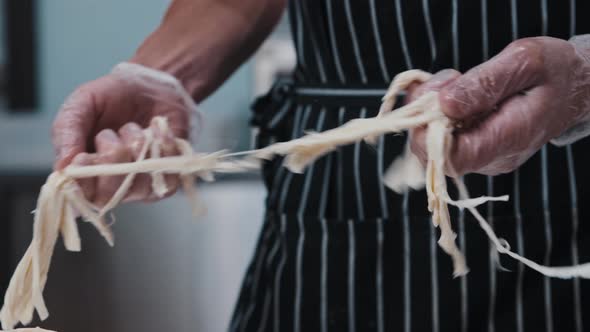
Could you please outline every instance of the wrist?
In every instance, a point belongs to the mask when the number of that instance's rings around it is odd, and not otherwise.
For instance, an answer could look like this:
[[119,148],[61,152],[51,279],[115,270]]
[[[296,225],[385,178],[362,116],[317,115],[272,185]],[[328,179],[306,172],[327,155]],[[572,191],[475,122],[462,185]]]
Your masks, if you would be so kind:
[[578,35],[573,37],[568,40],[573,45],[576,52],[578,56],[582,59],[590,66],[590,34],[583,35]]
[[248,58],[268,35],[280,17],[287,0],[229,0],[225,1],[209,0],[198,1],[190,0],[174,0],[158,29],[148,37],[129,61],[169,73],[177,78],[196,101],[201,101],[222,84],[224,80]]
[[231,61],[235,46],[241,44],[246,37],[247,30],[244,26],[248,22],[245,17],[241,17],[235,6],[212,0],[207,1],[173,0],[160,25],[140,46],[129,62],[135,63],[167,73],[176,77],[195,100],[200,101],[210,93],[221,72],[228,66],[228,61]]
[[578,110],[573,118],[573,124],[557,137],[552,139],[551,143],[558,146],[562,146],[571,144],[585,137],[590,136],[590,108],[588,107],[590,100],[590,81],[585,83],[590,72],[590,34],[585,34],[572,37],[569,42],[574,48],[575,53],[579,58],[581,64],[581,68],[575,69],[573,75],[578,77],[572,78],[572,81],[581,82],[572,94],[574,99],[571,104],[577,105]]
[[565,146],[576,142],[581,139],[586,138],[584,137],[590,136],[590,120],[586,120],[577,123],[577,124],[567,130],[557,137],[553,138],[550,142],[554,145],[559,146]]
[[205,77],[204,73],[195,72],[193,64],[187,59],[182,59],[182,52],[172,51],[168,54],[163,54],[159,52],[141,52],[141,47],[140,50],[126,62],[138,65],[171,75],[173,77],[180,83],[190,96],[196,100],[200,100],[200,98],[203,82],[201,82],[197,79]]
[[175,77],[169,73],[135,63],[129,62],[123,62],[118,64],[112,69],[111,74],[123,79],[140,84],[145,88],[151,89],[160,92],[168,92],[177,97],[183,103],[186,108],[192,112],[198,112],[195,102],[181,82]]
[[164,23],[147,38],[128,61],[128,62],[137,64],[172,75],[181,83],[184,88],[195,100],[200,101],[202,98],[205,83],[208,77],[212,75],[211,69],[214,65],[210,62],[210,66],[204,66],[199,60],[200,57],[198,48],[190,38],[185,37],[180,33],[178,28]]

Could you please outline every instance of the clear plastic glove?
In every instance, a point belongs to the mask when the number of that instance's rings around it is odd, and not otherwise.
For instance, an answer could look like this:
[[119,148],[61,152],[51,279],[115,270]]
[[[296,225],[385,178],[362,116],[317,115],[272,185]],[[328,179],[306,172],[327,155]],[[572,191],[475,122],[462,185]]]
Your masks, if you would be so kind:
[[[196,112],[196,106],[177,80],[170,75],[135,64],[124,63],[117,66],[110,74],[85,84],[80,87],[68,97],[58,114],[53,125],[52,137],[56,153],[55,169],[60,170],[70,164],[81,165],[92,165],[135,161],[141,149],[144,137],[142,129],[149,126],[153,117],[160,116],[166,117],[173,135],[160,133],[154,128],[155,134],[162,142],[161,156],[170,156],[178,154],[173,137],[187,138],[189,132],[191,115]],[[112,176],[85,179],[78,181],[86,198],[99,206],[104,206],[113,195],[123,180],[123,176]],[[146,174],[138,174],[125,201],[153,201],[159,198],[152,190],[150,176]],[[172,195],[179,186],[178,176],[166,175],[167,196]]]
[[[571,42],[549,37],[537,37],[518,40],[512,43],[499,54],[490,60],[457,77],[451,77],[443,84],[428,88],[428,82],[412,91],[410,98],[414,98],[428,90],[440,89],[440,99],[443,112],[450,118],[456,120],[459,127],[456,131],[449,161],[457,174],[476,173],[491,175],[511,172],[520,166],[546,143],[587,122],[590,118],[590,43],[587,37],[574,38]],[[411,135],[411,149],[425,163],[425,130],[417,129]]]

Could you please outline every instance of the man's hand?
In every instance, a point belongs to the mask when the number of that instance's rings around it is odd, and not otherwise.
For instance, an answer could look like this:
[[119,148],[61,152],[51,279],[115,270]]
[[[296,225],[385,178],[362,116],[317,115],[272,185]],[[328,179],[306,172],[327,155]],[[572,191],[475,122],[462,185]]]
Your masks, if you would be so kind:
[[[131,79],[115,74],[111,74],[81,86],[68,98],[56,117],[53,127],[53,143],[56,150],[55,170],[59,170],[71,163],[78,165],[94,165],[112,163],[131,162],[137,158],[143,143],[143,128],[150,126],[151,119],[157,116],[166,117],[173,135],[160,133],[154,128],[156,133],[163,142],[162,156],[169,156],[177,154],[174,137],[186,138],[188,134],[190,111],[180,95],[169,88],[159,86],[157,82],[143,82],[139,79]],[[105,205],[118,188],[123,180],[122,176],[112,176],[83,179],[78,182],[82,188],[86,198],[100,206]],[[157,198],[151,191],[151,180],[148,174],[139,174],[136,178],[126,200],[140,200],[149,201]],[[165,177],[170,196],[175,192],[179,184],[178,177],[169,175]]]
[[[210,94],[255,51],[279,20],[286,6],[286,0],[173,0],[170,5],[159,27],[144,41],[130,61],[174,76],[196,102],[200,102]],[[151,119],[156,116],[166,117],[174,135],[183,138],[187,136],[189,115],[186,99],[152,82],[140,82],[110,74],[80,87],[68,98],[55,120],[53,128],[53,140],[57,153],[55,169],[59,170],[70,164],[89,165],[132,161],[136,158],[141,146],[141,129],[149,126]],[[121,182],[121,176],[79,180],[87,198],[99,205],[104,205],[113,194]],[[152,200],[157,198],[151,193],[149,177],[141,174],[136,177],[127,200]],[[160,137],[165,145],[162,152],[163,156],[177,154],[171,136]],[[167,175],[167,184],[171,195],[176,189],[179,179]]]
[[[590,64],[587,56],[570,42],[548,37],[538,37],[516,40],[495,57],[460,76],[450,78],[434,89],[440,89],[440,100],[443,112],[463,126],[455,131],[449,161],[458,175],[472,172],[491,175],[510,172],[516,169],[545,144],[581,122],[588,120],[590,113]],[[424,129],[417,129],[412,134],[412,151],[424,162],[426,158]],[[431,88],[418,87],[411,94],[411,99]]]

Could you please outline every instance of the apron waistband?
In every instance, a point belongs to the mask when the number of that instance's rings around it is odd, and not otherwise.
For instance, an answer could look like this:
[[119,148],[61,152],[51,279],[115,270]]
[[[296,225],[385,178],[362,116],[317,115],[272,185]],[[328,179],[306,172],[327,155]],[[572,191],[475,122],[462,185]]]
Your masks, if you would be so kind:
[[350,98],[364,98],[373,99],[377,98],[380,100],[387,92],[387,86],[380,87],[376,86],[346,86],[325,84],[323,85],[309,85],[304,83],[296,82],[289,78],[279,78],[275,83],[271,90],[271,93],[286,93],[298,97],[303,97],[322,98],[328,99],[345,97]]
[[337,97],[347,97],[370,98],[380,98],[386,94],[387,90],[385,89],[357,88],[343,88],[321,87],[317,87],[295,86],[294,91],[295,95],[301,96],[334,98]]
[[[372,87],[321,85],[308,85],[304,83],[295,82],[289,77],[278,79],[267,94],[257,99],[252,108],[254,113],[251,121],[252,131],[252,145],[260,147],[260,135],[270,139],[264,139],[266,145],[272,142],[276,129],[282,121],[293,108],[294,104],[320,106],[316,109],[324,108],[337,110],[343,107],[350,111],[360,110],[364,108],[372,108],[376,111],[381,104],[382,97],[386,94],[388,88]],[[404,96],[400,95],[397,102],[400,102]]]

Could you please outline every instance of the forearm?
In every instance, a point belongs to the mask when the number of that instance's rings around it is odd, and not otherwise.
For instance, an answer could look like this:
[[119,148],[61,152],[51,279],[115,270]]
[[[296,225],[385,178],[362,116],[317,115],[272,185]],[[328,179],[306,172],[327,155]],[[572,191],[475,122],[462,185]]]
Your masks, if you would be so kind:
[[204,99],[213,91],[252,54],[273,29],[285,7],[286,0],[174,0],[168,10],[161,24],[144,42],[130,61],[167,72],[177,77],[197,101]]

